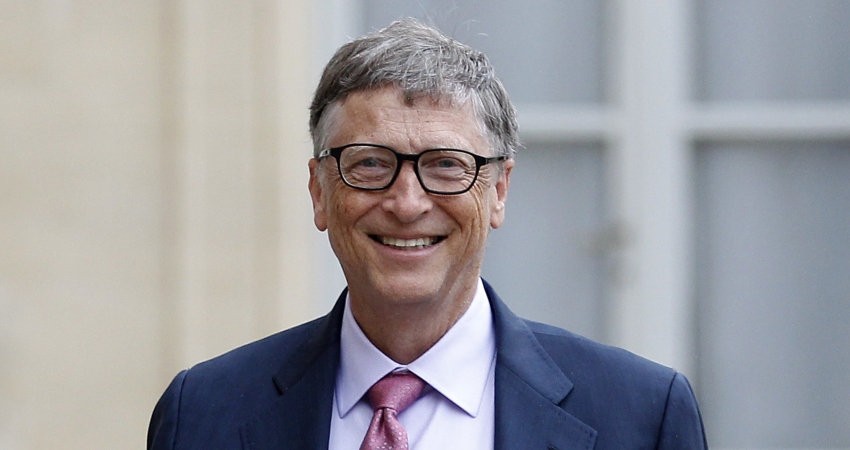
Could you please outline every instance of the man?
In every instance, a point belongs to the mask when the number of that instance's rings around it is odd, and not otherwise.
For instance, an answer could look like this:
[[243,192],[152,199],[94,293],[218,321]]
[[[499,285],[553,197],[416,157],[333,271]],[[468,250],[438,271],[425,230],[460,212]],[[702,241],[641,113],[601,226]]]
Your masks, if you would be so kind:
[[706,447],[702,424],[691,388],[683,375],[627,352],[598,344],[563,330],[518,319],[479,276],[489,230],[502,225],[517,139],[517,125],[513,108],[485,56],[409,18],[341,47],[325,69],[312,104],[310,124],[315,153],[308,166],[316,228],[326,232],[349,284],[328,316],[248,345],[178,374],[155,408],[148,435],[148,449],[344,449],[399,448],[424,449],[689,449]]

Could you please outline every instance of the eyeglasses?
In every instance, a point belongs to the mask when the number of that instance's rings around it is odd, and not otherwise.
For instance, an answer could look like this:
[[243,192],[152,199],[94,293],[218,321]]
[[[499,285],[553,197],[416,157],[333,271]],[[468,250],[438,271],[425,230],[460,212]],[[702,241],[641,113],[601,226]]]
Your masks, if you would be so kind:
[[389,188],[397,178],[404,161],[411,161],[420,184],[425,191],[432,194],[453,195],[464,193],[471,189],[477,179],[481,167],[490,163],[507,160],[507,156],[485,157],[464,150],[454,149],[430,149],[417,154],[402,154],[385,145],[354,143],[343,146],[324,150],[317,155],[319,160],[331,155],[336,159],[339,172],[344,183],[353,188],[365,190],[381,190]]

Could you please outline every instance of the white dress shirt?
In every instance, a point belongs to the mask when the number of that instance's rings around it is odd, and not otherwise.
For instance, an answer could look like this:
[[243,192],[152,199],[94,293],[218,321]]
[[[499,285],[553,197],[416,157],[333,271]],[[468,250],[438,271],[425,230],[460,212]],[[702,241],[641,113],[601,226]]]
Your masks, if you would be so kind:
[[420,398],[397,417],[408,432],[410,450],[450,449],[494,449],[494,393],[496,345],[490,306],[480,278],[476,293],[468,310],[436,344],[416,360],[407,365],[397,363],[385,355],[370,342],[356,322],[351,312],[349,299],[346,300],[341,333],[341,361],[336,383],[329,444],[329,450],[358,450],[374,414],[365,395],[370,387],[388,373],[399,370],[408,370],[421,378],[428,384]]

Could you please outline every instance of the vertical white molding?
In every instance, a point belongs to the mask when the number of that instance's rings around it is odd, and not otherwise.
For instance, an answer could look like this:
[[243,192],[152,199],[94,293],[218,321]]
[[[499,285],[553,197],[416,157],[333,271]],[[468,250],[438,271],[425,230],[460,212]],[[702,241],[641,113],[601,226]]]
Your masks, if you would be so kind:
[[175,375],[174,371],[182,366],[185,350],[182,344],[184,335],[181,329],[185,312],[182,297],[185,288],[183,278],[185,268],[182,260],[183,230],[184,181],[181,175],[186,162],[183,157],[185,108],[181,87],[185,84],[182,73],[184,45],[183,12],[184,2],[161,0],[159,4],[160,10],[160,93],[161,169],[161,179],[160,192],[162,208],[160,212],[161,238],[160,277],[162,281],[158,329],[160,354],[159,371],[162,382],[167,382]]
[[177,53],[174,65],[175,122],[173,191],[164,195],[175,196],[165,229],[175,233],[165,266],[174,268],[170,305],[163,334],[168,338],[164,358],[173,370],[216,355],[244,343],[309,319],[313,308],[314,265],[309,233],[313,232],[309,196],[306,188],[310,150],[307,128],[310,89],[311,12],[309,0],[255,0],[240,3],[185,0],[174,7]]
[[278,9],[279,39],[280,45],[277,59],[280,88],[279,104],[281,109],[280,143],[282,155],[281,162],[281,234],[280,251],[282,264],[281,283],[282,306],[277,316],[279,329],[292,326],[311,318],[315,309],[317,285],[317,260],[312,243],[317,231],[313,225],[312,210],[307,184],[309,176],[307,164],[313,152],[308,130],[309,109],[314,83],[311,73],[314,34],[312,30],[314,13],[311,0],[287,0]]
[[251,97],[251,126],[254,144],[252,150],[254,166],[251,176],[251,197],[254,206],[253,215],[255,219],[251,225],[252,273],[256,284],[253,289],[253,332],[256,336],[269,334],[279,330],[282,288],[282,214],[284,203],[283,175],[284,151],[281,140],[282,114],[280,76],[280,48],[282,42],[280,16],[282,8],[280,2],[268,0],[252,0],[251,5],[250,35],[252,92]]
[[177,304],[176,312],[178,317],[175,347],[180,349],[176,360],[181,366],[195,362],[204,355],[202,330],[205,293],[203,279],[206,272],[203,238],[206,234],[204,215],[204,195],[205,175],[203,127],[204,108],[203,99],[203,88],[206,84],[206,72],[204,68],[204,46],[205,30],[203,24],[205,13],[202,0],[183,0],[178,14],[180,50],[177,94],[179,101],[177,150],[179,190],[173,194],[178,197],[176,220],[178,270],[175,299]]
[[624,0],[617,3],[615,23],[619,33],[617,56],[612,78],[616,81],[615,107],[620,108],[613,149],[615,168],[614,204],[625,234],[619,277],[614,288],[611,329],[615,343],[686,373],[692,372],[692,351],[694,338],[692,334],[690,222],[690,155],[684,126],[687,96],[688,17],[685,0],[658,0],[635,2]]

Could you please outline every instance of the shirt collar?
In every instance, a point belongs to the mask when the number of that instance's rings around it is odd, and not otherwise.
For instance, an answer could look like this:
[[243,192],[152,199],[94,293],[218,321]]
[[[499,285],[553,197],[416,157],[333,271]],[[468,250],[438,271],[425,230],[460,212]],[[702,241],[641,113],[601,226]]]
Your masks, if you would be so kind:
[[341,360],[335,395],[339,416],[344,417],[364,395],[373,384],[394,370],[405,369],[415,373],[430,386],[473,417],[477,416],[482,401],[486,383],[492,369],[496,351],[495,336],[490,305],[479,277],[476,293],[468,309],[437,343],[416,360],[408,365],[400,365],[385,355],[370,342],[354,319],[347,297],[341,331]]

